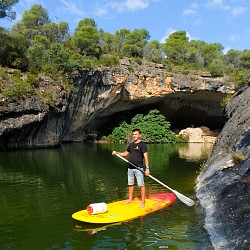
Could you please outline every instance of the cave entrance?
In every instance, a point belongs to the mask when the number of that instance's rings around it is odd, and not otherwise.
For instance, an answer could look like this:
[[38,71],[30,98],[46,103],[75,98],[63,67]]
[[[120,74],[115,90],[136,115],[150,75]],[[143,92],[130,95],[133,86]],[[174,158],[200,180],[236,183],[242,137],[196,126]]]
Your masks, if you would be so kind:
[[190,105],[182,106],[178,109],[174,108],[173,104],[168,102],[164,102],[160,101],[152,104],[142,106],[129,110],[118,112],[106,117],[102,117],[95,121],[95,129],[101,136],[105,135],[106,136],[112,133],[113,129],[118,126],[121,122],[125,121],[130,124],[133,117],[137,114],[141,114],[146,115],[150,110],[154,109],[158,109],[162,115],[166,116],[166,120],[170,122],[171,126],[171,130],[177,133],[181,130],[190,127],[199,127],[203,126],[207,127],[211,130],[221,130],[225,124],[225,120],[223,115],[211,116],[205,111],[198,108],[192,107]]

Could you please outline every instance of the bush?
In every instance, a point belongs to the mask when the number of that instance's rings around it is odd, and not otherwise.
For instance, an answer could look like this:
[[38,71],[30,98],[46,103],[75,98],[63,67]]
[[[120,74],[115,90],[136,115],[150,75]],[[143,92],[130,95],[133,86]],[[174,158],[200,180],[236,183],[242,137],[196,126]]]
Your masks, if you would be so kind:
[[138,114],[131,119],[131,124],[129,124],[124,121],[117,127],[113,131],[109,138],[112,138],[114,142],[129,142],[132,138],[131,139],[132,130],[135,128],[139,128],[142,133],[142,140],[143,140],[149,143],[165,143],[176,142],[177,138],[175,134],[170,130],[170,124],[162,114],[157,110],[155,109],[150,111],[147,115]]

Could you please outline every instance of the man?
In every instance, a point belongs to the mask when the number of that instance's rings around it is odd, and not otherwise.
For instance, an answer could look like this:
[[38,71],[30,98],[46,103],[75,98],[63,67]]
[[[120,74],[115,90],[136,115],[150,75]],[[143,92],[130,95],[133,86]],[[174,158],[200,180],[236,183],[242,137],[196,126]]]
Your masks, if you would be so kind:
[[130,162],[134,164],[136,166],[141,169],[141,171],[137,169],[129,163],[128,170],[128,187],[129,197],[127,201],[124,203],[130,203],[133,201],[134,185],[134,177],[136,177],[137,183],[137,184],[140,188],[141,194],[141,201],[140,208],[143,208],[145,205],[146,190],[144,181],[143,166],[143,159],[144,159],[146,167],[145,174],[146,176],[150,175],[149,164],[149,160],[147,146],[142,140],[141,142],[141,131],[138,129],[134,129],[132,133],[133,138],[133,142],[130,143],[127,148],[125,152],[119,152],[113,151],[112,154],[113,155],[117,154],[124,157],[130,155]]

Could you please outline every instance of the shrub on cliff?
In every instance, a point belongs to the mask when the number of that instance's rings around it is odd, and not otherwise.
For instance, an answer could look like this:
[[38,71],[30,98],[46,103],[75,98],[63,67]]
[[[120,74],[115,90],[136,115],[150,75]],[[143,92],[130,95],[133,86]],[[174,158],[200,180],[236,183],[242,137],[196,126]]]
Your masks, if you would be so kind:
[[120,125],[114,129],[112,133],[109,137],[115,142],[127,142],[131,140],[131,131],[135,128],[139,128],[142,133],[142,139],[149,143],[165,143],[176,142],[176,136],[170,129],[170,124],[162,114],[157,110],[155,109],[150,111],[147,115],[139,114],[132,118],[130,124],[124,121]]

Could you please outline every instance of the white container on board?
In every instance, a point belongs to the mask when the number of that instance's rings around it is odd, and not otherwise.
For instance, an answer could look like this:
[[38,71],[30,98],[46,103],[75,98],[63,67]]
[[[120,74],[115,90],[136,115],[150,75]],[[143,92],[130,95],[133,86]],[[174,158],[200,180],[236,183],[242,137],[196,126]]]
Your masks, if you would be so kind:
[[90,204],[87,208],[88,213],[91,214],[96,214],[103,213],[107,212],[107,204],[102,202],[100,203],[96,203]]

